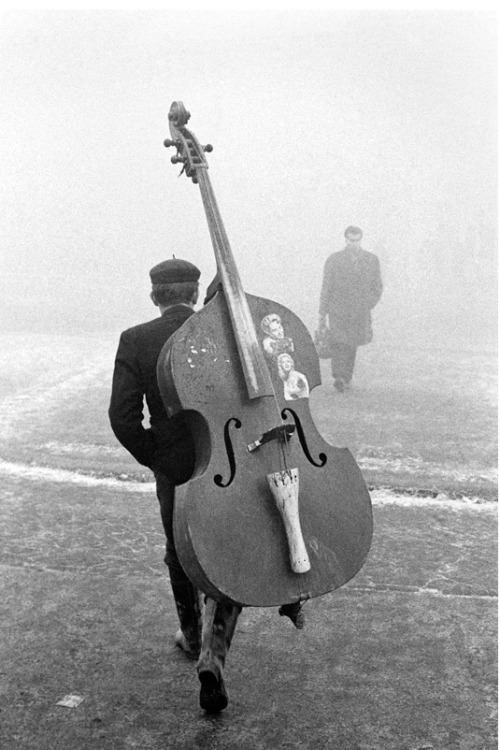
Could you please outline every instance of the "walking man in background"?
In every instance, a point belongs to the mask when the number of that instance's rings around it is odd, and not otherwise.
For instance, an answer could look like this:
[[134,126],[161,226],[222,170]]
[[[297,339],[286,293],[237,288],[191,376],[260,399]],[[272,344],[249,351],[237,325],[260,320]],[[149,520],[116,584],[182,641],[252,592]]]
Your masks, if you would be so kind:
[[358,346],[370,343],[373,337],[371,311],[379,301],[383,290],[379,261],[376,255],[361,249],[362,229],[350,225],[345,231],[346,245],[344,249],[330,255],[325,263],[319,309],[319,325],[320,331],[328,326],[331,348],[331,369],[335,388],[342,393],[352,380]]

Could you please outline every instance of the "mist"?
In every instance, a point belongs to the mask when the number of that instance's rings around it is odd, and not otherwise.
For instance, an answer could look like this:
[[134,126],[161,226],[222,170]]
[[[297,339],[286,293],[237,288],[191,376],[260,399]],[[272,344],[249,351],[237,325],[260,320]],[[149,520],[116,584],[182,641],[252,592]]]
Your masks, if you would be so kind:
[[351,223],[364,229],[363,247],[380,256],[385,291],[374,316],[376,336],[460,337],[490,343],[496,339],[497,155],[496,16],[485,11],[272,11],[225,12],[43,10],[3,12],[0,32],[2,125],[0,142],[2,195],[0,307],[1,331],[116,332],[157,315],[149,299],[149,268],[172,255],[194,261],[201,269],[202,293],[215,274],[215,261],[198,188],[173,165],[162,141],[169,137],[168,114],[172,101],[180,100],[192,114],[188,126],[203,144],[213,144],[208,170],[245,291],[279,301],[295,311],[312,331],[316,324],[323,265],[329,254],[344,247],[344,229]]

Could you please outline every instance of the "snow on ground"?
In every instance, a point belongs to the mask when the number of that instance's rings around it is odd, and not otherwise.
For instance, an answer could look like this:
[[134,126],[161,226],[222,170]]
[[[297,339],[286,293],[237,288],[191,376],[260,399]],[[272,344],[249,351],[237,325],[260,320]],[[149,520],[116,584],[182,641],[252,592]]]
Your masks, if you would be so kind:
[[[474,484],[482,482],[497,484],[498,472],[491,459],[493,438],[488,427],[481,430],[481,425],[496,412],[489,394],[494,377],[489,356],[478,366],[468,357],[457,357],[443,370],[453,372],[453,383],[441,383],[442,375],[423,365],[419,355],[406,364],[396,349],[381,366],[373,354],[373,361],[360,364],[360,391],[347,401],[331,394],[327,385],[315,399],[330,432],[351,435],[359,467],[370,477],[393,477],[386,485],[397,486],[397,476],[409,478],[411,486],[419,487],[423,477],[446,491],[439,494],[407,491],[402,494],[393,489],[377,489],[372,492],[373,504],[427,502],[476,503]],[[108,485],[123,491],[151,492],[153,483],[133,481],[126,468],[130,458],[113,437],[106,416],[117,336],[68,336],[33,334],[0,334],[0,473],[53,482],[65,482],[91,486]],[[414,365],[419,362],[430,382],[422,381],[420,372],[417,382],[424,395],[418,400],[418,409],[408,411],[408,393],[397,389],[398,380],[391,376],[394,388],[389,388],[381,377],[387,367],[406,368],[415,376]],[[469,371],[473,367],[487,376],[488,386],[480,387]],[[461,498],[450,489],[468,485],[468,498]],[[446,402],[453,390],[452,385],[460,390],[460,402]],[[465,412],[457,414],[457,407],[465,403]],[[429,430],[423,438],[420,434],[423,426]],[[436,400],[436,393],[443,394],[443,401]],[[385,482],[376,480],[373,484],[379,487]],[[372,376],[369,386],[362,381]],[[343,445],[351,446],[348,438]]]
[[[130,492],[144,494],[150,493],[155,494],[155,482],[130,481],[126,475],[114,477],[101,477],[60,469],[19,464],[0,460],[0,476],[10,476],[36,482],[64,483],[88,487],[104,487],[123,492]],[[397,504],[403,506],[421,506],[425,504],[458,509],[467,507],[485,511],[497,510],[497,503],[485,501],[477,497],[450,497],[443,493],[433,496],[403,494],[387,488],[381,488],[370,491],[373,505]]]

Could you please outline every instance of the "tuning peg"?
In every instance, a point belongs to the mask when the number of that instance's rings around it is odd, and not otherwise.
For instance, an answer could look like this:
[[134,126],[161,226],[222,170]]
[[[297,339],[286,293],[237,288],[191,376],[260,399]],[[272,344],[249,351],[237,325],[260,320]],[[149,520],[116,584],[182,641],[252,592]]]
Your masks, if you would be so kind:
[[172,164],[183,163],[185,162],[185,158],[181,156],[176,155],[171,157],[171,162]]
[[177,143],[174,141],[170,139],[165,139],[163,145],[166,147],[177,146]]
[[203,146],[203,151],[205,152],[209,152],[209,153],[213,151],[213,146],[210,144],[206,144],[208,145]]

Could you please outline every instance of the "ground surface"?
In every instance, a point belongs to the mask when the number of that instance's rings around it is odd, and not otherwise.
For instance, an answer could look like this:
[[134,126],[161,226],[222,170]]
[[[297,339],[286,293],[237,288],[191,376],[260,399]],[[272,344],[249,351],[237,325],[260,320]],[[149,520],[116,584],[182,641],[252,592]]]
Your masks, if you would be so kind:
[[[342,396],[333,391],[324,362],[324,385],[315,391],[310,404],[319,429],[331,443],[351,448],[372,491],[375,531],[369,558],[360,573],[342,589],[307,603],[307,628],[299,633],[273,609],[244,609],[226,670],[231,705],[220,717],[207,718],[199,708],[195,670],[172,645],[177,620],[162,561],[163,539],[150,473],[133,463],[112,437],[105,418],[116,339],[3,335],[0,374],[2,421],[0,429],[1,627],[0,746],[6,750],[102,750],[214,748],[248,750],[299,748],[346,750],[481,750],[496,747],[496,354],[479,346],[372,346],[361,349],[354,388]],[[68,693],[84,699],[75,709],[56,705]]]

